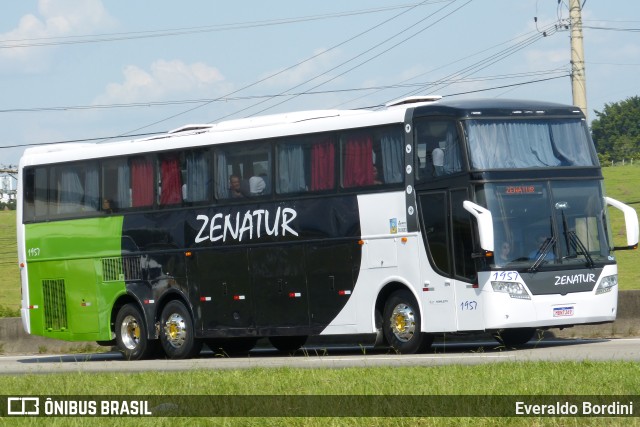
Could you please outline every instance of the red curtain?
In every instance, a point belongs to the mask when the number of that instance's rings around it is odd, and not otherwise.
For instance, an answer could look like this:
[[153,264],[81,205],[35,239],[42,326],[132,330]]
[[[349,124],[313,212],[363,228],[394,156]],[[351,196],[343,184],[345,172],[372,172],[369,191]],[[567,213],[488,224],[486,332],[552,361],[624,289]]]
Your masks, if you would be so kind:
[[334,145],[331,140],[326,140],[312,145],[311,150],[311,191],[318,191],[332,189],[335,187],[335,150]]
[[162,159],[161,164],[161,184],[160,205],[178,204],[182,202],[182,191],[180,165],[177,156],[170,156]]
[[150,160],[146,158],[135,158],[131,160],[131,175],[132,207],[141,207],[152,206],[154,194],[153,187],[153,166]]
[[357,136],[348,139],[344,148],[344,173],[343,184],[345,188],[369,185],[372,185],[374,181],[373,171],[372,140],[370,136]]

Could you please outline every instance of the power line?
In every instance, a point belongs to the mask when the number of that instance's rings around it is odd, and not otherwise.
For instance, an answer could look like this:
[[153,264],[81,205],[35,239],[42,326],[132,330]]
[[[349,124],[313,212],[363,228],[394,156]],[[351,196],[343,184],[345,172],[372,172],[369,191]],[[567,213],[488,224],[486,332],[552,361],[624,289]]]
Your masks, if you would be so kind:
[[[418,21],[412,25],[398,32],[392,36],[372,47],[342,63],[299,84],[282,92],[283,93],[302,86],[337,69],[358,58],[376,49],[386,43],[390,41],[437,14],[452,4],[451,3],[439,9],[435,12]],[[421,33],[468,4],[474,0],[469,0],[464,4],[433,23],[422,28],[415,33],[407,37],[378,54],[343,72],[307,90],[309,91],[313,90],[369,62]],[[247,110],[268,101],[266,100],[218,118],[215,121],[223,119]],[[251,115],[259,114],[293,99],[300,95],[296,95],[261,110]]]
[[488,91],[493,90],[501,89],[520,86],[553,80],[556,79],[570,77],[570,74],[566,74],[561,76],[551,77],[543,79],[534,80],[526,82],[517,83],[506,85],[498,86],[490,88],[480,89],[462,92],[444,95],[445,97],[458,96],[468,94]]
[[0,40],[0,49],[40,47],[106,42],[186,35],[190,34],[247,29],[252,28],[290,24],[320,20],[340,18],[351,16],[377,13],[400,9],[414,8],[421,5],[454,1],[452,0],[431,0],[424,2],[343,12],[327,14],[259,21],[252,21],[228,24],[156,30],[88,35],[65,36],[7,40]]
[[[425,72],[413,76],[400,82],[405,83],[418,78],[463,61],[514,41],[519,40],[516,44],[510,45],[506,48],[496,53],[460,70],[451,73],[439,80],[439,82],[445,82],[454,76],[456,76],[463,72],[472,70],[474,66],[478,66],[496,56],[515,48],[533,39],[537,40],[541,37],[547,37],[542,31],[537,30],[524,34],[482,50],[472,55],[467,55],[463,57]],[[381,91],[377,90],[372,93],[360,96],[343,102],[332,108],[337,108],[343,105],[354,102],[366,97],[371,96]],[[437,85],[433,83],[426,86],[433,87]],[[393,97],[400,98],[407,95]],[[550,25],[547,29],[554,26]],[[473,73],[466,73],[468,75]]]
[[[203,100],[197,100],[175,101],[175,103],[199,103],[201,104],[182,112],[137,129],[117,136],[113,136],[102,138],[82,139],[70,141],[62,141],[46,143],[14,145],[0,148],[12,148],[28,146],[54,144],[59,143],[84,142],[100,140],[101,141],[112,139],[121,138],[127,136],[135,137],[152,135],[164,132],[159,132],[145,133],[132,135],[131,133],[162,122],[194,110],[210,103],[223,100],[229,100],[230,95],[232,95],[264,81],[293,68],[318,56],[327,52],[328,50],[305,60],[286,69],[237,90],[231,93],[218,98]],[[539,38],[534,39],[530,38],[495,55],[463,69],[467,76],[487,67],[504,58],[511,55],[517,51],[526,47],[530,44],[538,40]],[[335,90],[336,91],[374,90],[392,89],[404,87],[417,87],[418,89],[411,93],[419,92],[428,87],[435,87],[438,85],[446,87],[452,84],[462,82],[461,79],[454,80],[453,78],[446,78],[438,80],[437,82],[422,83],[409,85],[392,85],[384,87],[370,88],[349,89]],[[332,92],[330,91],[312,92],[312,90],[333,80],[338,77],[334,77],[304,92],[294,93],[283,92],[275,95],[261,96],[269,98],[267,100],[285,96],[294,97],[305,95],[309,95]],[[363,32],[339,44],[330,49],[348,42],[392,20],[409,11],[405,11]],[[383,52],[352,68],[341,74],[348,72],[381,55],[392,48],[390,48]],[[374,47],[374,48],[378,47],[395,37],[403,32],[401,32]],[[247,99],[256,98],[259,96],[255,96],[251,97],[237,97],[234,99]],[[357,56],[340,65],[341,66],[357,58]],[[167,102],[163,103],[159,102],[157,105],[169,105]],[[418,3],[416,7],[428,3],[426,2]],[[460,75],[460,71],[449,76]],[[118,107],[126,106],[126,104],[119,104]],[[105,108],[108,106],[99,106],[98,108]],[[325,75],[327,72],[313,78]],[[143,105],[145,104],[137,104],[134,106]],[[462,6],[460,8],[469,3],[469,1]],[[427,28],[424,28],[419,31],[423,31]],[[410,36],[413,37],[419,32]],[[516,49],[510,52],[509,51],[510,49]],[[418,22],[424,22],[424,19]],[[401,43],[408,39],[404,39]],[[312,79],[304,83],[306,83],[314,79]],[[372,50],[373,48],[367,51],[367,52]],[[397,44],[392,47],[398,46]],[[269,107],[272,108],[276,105]],[[522,84],[527,84],[526,82]]]
[[[244,86],[219,98],[222,98],[233,95],[279,75],[310,61],[335,49],[360,37],[389,22],[401,16],[419,6],[429,3],[432,0],[424,0],[424,1],[415,5],[404,11],[397,14],[392,17],[387,19],[380,23],[375,25],[360,33],[321,52],[295,64],[250,84]],[[185,114],[210,104],[210,101],[173,115],[169,116],[146,125],[124,133],[120,136],[125,136],[133,132],[136,132]]]
[[[52,142],[38,143],[33,143],[19,144],[4,146],[0,147],[0,149],[13,148],[20,148],[34,146],[39,146],[61,144],[71,143],[90,142],[100,142],[109,140],[122,138],[122,135],[115,136],[109,136],[105,137],[89,138],[69,140],[56,141]],[[127,135],[132,138],[163,134],[168,131],[158,131],[160,132],[142,133],[143,134]]]
[[[549,30],[555,29],[553,33],[546,32],[536,34],[501,51],[496,54],[481,60],[464,68],[464,69],[450,74],[443,79],[449,79],[453,76],[457,75],[468,76],[488,67],[504,59],[529,46],[539,40],[555,33],[558,29],[553,24],[546,28]],[[433,90],[437,87],[444,88],[451,84],[444,80],[445,84],[438,83],[437,85],[428,85],[402,95],[400,97],[410,96],[422,92],[426,89]]]
[[[556,76],[543,79],[539,79],[516,83],[508,85],[502,85],[488,88],[443,95],[446,97],[456,96],[465,94],[495,90],[510,87],[521,86],[567,77],[571,75],[565,73],[564,75]],[[93,138],[69,140],[64,140],[52,142],[40,143],[19,144],[8,146],[0,147],[0,149],[9,148],[19,148],[33,146],[37,146],[72,143],[99,141],[121,138],[121,136],[111,136],[107,137]],[[156,135],[166,133],[165,131],[151,133],[134,135],[129,135],[134,137]],[[383,107],[383,104],[366,107],[367,108]],[[309,95],[308,93],[304,93],[304,95]]]
[[628,28],[608,27],[596,26],[582,25],[583,30],[584,29],[601,30],[611,31],[626,32],[640,32],[640,28]]
[[[27,113],[50,112],[64,112],[76,110],[106,109],[169,106],[174,105],[253,100],[258,99],[271,99],[281,97],[307,95],[312,95],[349,92],[392,89],[418,87],[435,84],[437,82],[427,82],[407,83],[403,82],[398,84],[366,87],[336,89],[319,91],[291,92],[286,92],[278,94],[251,95],[243,96],[197,99],[175,100],[109,104],[41,107],[17,108],[1,109],[0,113]],[[551,74],[566,71],[562,69],[550,69],[527,72],[497,75],[471,78],[454,78],[447,80],[452,84],[464,83],[502,79],[518,78],[539,75]],[[442,83],[447,81],[440,79],[437,83]]]

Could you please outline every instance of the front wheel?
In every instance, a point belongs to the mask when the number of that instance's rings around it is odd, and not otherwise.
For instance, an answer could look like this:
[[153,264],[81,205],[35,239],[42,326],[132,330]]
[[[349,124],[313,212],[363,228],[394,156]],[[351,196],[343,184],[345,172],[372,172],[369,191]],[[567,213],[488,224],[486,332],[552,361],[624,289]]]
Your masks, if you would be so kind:
[[182,302],[175,300],[169,302],[162,311],[161,318],[161,330],[160,339],[163,348],[167,356],[171,359],[184,359],[193,357],[199,353],[202,347],[202,341],[195,338],[193,323],[189,312]]
[[123,355],[128,360],[139,360],[148,358],[156,353],[158,344],[157,340],[148,340],[147,329],[144,317],[136,305],[132,304],[125,304],[118,312],[115,325],[116,345]]
[[399,353],[404,354],[412,354],[421,352],[429,348],[433,341],[433,336],[421,332],[421,318],[417,303],[412,294],[406,290],[400,290],[393,293],[386,301],[383,316],[383,334],[388,344]]

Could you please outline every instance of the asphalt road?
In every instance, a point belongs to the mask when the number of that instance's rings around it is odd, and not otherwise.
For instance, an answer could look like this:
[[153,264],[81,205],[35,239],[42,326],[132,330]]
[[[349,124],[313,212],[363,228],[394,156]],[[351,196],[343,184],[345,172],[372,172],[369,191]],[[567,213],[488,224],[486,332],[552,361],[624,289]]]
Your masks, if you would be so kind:
[[506,349],[491,341],[482,341],[434,344],[428,353],[416,355],[397,355],[386,349],[375,349],[371,347],[305,347],[294,355],[283,355],[270,348],[255,349],[249,355],[228,357],[204,350],[198,358],[186,360],[162,360],[127,361],[117,352],[94,354],[23,356],[0,356],[0,374],[83,372],[118,372],[173,371],[200,369],[242,369],[258,367],[336,368],[378,366],[428,366],[452,364],[475,364],[505,362],[544,361],[576,361],[585,360],[600,361],[617,360],[640,361],[640,338],[621,339],[547,339],[537,342],[531,342],[521,349]]

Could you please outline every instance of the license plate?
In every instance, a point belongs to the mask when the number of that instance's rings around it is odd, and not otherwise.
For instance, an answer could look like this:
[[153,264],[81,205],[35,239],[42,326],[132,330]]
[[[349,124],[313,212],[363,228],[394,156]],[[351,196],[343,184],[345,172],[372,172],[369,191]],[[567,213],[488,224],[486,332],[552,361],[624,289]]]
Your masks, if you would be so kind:
[[560,317],[573,316],[574,314],[574,307],[570,306],[568,307],[561,307],[553,308],[553,317]]

